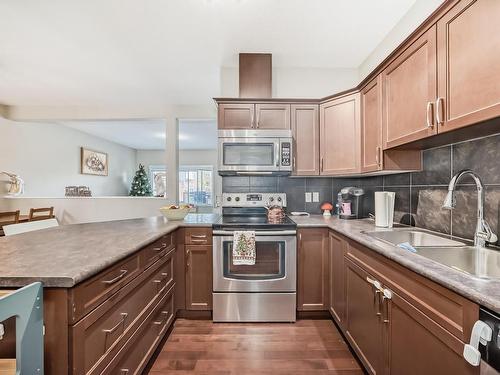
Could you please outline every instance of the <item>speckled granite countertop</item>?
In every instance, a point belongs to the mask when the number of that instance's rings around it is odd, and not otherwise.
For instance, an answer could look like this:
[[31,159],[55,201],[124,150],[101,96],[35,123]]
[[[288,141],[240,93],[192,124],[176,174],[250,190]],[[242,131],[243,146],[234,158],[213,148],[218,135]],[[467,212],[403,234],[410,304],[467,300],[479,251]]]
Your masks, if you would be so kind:
[[68,225],[7,237],[0,237],[0,287],[20,287],[35,281],[42,281],[46,287],[71,287],[103,270],[165,234],[173,231],[182,226],[210,226],[219,216],[215,214],[188,214],[184,221],[168,221],[161,216],[141,219],[135,219],[94,223]]
[[308,217],[291,217],[299,227],[327,227],[359,243],[404,266],[409,269],[430,279],[483,306],[500,313],[500,280],[489,280],[479,279],[458,271],[424,257],[399,248],[373,238],[362,232],[366,231],[387,230],[382,228],[376,228],[373,221],[367,219],[361,220],[341,220],[336,217],[326,218],[320,215],[312,215]]

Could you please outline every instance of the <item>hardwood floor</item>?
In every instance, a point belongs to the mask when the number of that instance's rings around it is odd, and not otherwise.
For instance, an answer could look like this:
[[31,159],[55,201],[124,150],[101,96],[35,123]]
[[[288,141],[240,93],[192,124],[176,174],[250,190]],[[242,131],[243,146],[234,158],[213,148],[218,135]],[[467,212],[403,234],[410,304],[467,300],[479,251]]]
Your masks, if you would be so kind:
[[151,368],[149,375],[190,374],[205,375],[244,375],[248,374],[279,375],[307,375],[336,374],[356,375],[364,373],[350,351],[334,324],[328,320],[301,320],[294,324],[280,323],[271,324],[267,323],[214,323],[210,321],[184,320],[180,319],[175,322],[174,329]]

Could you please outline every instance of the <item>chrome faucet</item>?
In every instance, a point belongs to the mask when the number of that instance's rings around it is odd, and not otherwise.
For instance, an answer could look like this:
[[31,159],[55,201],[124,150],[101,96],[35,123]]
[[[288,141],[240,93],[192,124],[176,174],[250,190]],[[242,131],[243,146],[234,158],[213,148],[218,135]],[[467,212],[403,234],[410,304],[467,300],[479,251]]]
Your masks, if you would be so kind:
[[474,237],[474,245],[477,247],[485,247],[486,243],[493,243],[498,240],[497,236],[492,231],[489,225],[484,219],[484,186],[479,176],[471,170],[467,169],[468,170],[463,170],[454,175],[449,183],[448,192],[442,207],[449,210],[453,210],[456,204],[454,191],[458,182],[464,175],[470,175],[475,182],[478,194],[477,205],[477,220],[476,229]]

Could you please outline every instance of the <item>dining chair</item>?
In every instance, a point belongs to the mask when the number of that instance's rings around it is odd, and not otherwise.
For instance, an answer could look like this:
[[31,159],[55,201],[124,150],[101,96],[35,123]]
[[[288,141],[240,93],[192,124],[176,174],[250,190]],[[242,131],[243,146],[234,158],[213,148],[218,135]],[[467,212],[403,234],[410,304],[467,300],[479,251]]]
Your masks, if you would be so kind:
[[3,226],[19,223],[19,220],[20,212],[18,209],[17,211],[5,212],[0,212],[0,236],[4,236],[3,230]]
[[43,220],[50,219],[54,217],[53,213],[54,209],[54,207],[50,207],[46,208],[30,208],[29,219],[27,220],[32,221]]
[[55,227],[60,226],[56,218],[50,218],[52,219],[30,221],[22,223],[12,224],[3,226],[3,229],[5,236],[9,236],[33,231]]

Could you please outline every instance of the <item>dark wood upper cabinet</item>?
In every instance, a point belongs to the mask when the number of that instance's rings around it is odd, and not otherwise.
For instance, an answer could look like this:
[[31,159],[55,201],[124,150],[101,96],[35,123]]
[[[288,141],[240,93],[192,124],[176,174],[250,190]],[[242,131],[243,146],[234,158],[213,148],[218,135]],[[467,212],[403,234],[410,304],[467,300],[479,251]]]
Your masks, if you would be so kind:
[[339,236],[330,231],[329,236],[329,259],[328,257],[329,265],[329,309],[332,316],[338,324],[344,323],[345,313],[345,263],[344,258],[346,242]]
[[212,310],[212,245],[191,245],[185,244],[186,254],[186,310]]
[[325,228],[309,228],[298,230],[298,262],[297,266],[298,270],[297,291],[297,310],[302,311],[321,311],[329,309],[328,295],[329,291],[328,260],[328,230]]
[[382,73],[383,95],[383,148],[387,149],[424,138],[437,133],[437,128],[434,117],[434,108],[437,91],[437,84],[436,35],[436,28],[434,25],[388,65]]
[[261,103],[259,104],[255,104],[255,114],[256,118],[255,123],[255,129],[290,129],[290,104],[276,103]]
[[500,1],[494,0],[463,0],[457,4],[437,22],[438,80],[439,108],[437,108],[440,117],[439,132],[445,132],[500,116],[500,18]]
[[320,175],[339,175],[359,172],[360,138],[360,94],[357,92],[352,94],[325,102],[320,105]]
[[236,103],[220,103],[218,109],[218,129],[290,129],[290,103],[252,103],[244,102]]
[[308,176],[319,174],[319,106],[314,104],[310,105],[291,105],[291,124],[294,141],[295,143],[293,165],[293,174],[299,176],[303,175]]
[[382,169],[382,82],[382,78],[380,74],[361,90],[361,107],[362,111],[361,120],[361,172],[367,172],[376,171]]
[[251,103],[223,103],[219,104],[218,111],[218,129],[250,129],[254,127],[255,123],[255,104]]

